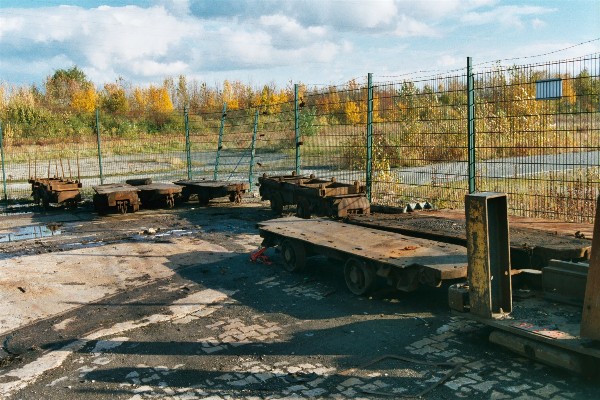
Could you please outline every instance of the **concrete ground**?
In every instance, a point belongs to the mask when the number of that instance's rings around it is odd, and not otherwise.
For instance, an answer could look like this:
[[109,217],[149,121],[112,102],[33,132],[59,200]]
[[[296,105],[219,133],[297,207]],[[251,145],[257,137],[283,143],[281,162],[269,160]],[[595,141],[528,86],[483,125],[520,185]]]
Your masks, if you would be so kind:
[[488,343],[489,328],[449,313],[445,288],[425,288],[407,295],[382,286],[369,297],[356,297],[346,290],[340,266],[318,257],[310,259],[307,271],[293,275],[282,269],[280,256],[274,249],[268,252],[273,264],[251,263],[248,255],[260,245],[256,223],[273,217],[267,204],[247,198],[241,206],[218,201],[205,208],[189,204],[170,210],[146,210],[134,214],[97,216],[87,204],[72,213],[60,210],[6,215],[0,218],[0,236],[15,238],[32,226],[48,228],[36,238],[0,243],[0,399],[164,399],[292,399],[315,398],[350,399],[397,398],[417,396],[434,399],[472,398],[479,399],[596,399],[599,383],[524,359]]

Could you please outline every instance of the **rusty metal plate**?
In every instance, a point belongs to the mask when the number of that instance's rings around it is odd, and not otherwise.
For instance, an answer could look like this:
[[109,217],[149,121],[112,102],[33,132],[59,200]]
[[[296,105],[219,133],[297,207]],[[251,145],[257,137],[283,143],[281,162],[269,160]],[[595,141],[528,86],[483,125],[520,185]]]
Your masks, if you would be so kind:
[[[511,261],[513,266],[521,268],[533,268],[540,269],[548,264],[551,259],[570,260],[584,260],[589,258],[591,250],[591,229],[589,224],[562,223],[555,221],[509,216]],[[350,216],[349,223],[415,236],[457,244],[466,245],[466,225],[464,211],[454,210],[425,210],[416,212],[400,214],[387,214],[377,213],[366,216]]]
[[118,192],[137,192],[139,191],[138,187],[137,187],[122,183],[114,183],[112,184],[106,184],[95,186],[93,186],[93,190],[100,195],[107,195]]
[[165,183],[152,183],[150,184],[137,186],[138,189],[143,192],[153,192],[157,194],[164,195],[174,194],[181,193],[183,187],[175,184]]
[[581,324],[581,336],[595,340],[600,341],[600,197],[598,197],[596,208],[596,215],[594,227],[594,231],[592,249],[589,268],[588,270],[586,287],[585,291],[583,312]]
[[466,249],[460,246],[423,239],[410,237],[395,233],[377,230],[326,219],[302,219],[294,217],[287,217],[268,221],[258,224],[260,230],[278,235],[303,241],[318,246],[328,247],[347,254],[372,260],[399,268],[422,266],[440,271],[441,279],[456,279],[466,277],[467,263]]
[[173,183],[178,185],[192,188],[196,188],[200,190],[204,188],[215,189],[224,189],[228,191],[246,191],[250,189],[250,185],[246,182],[232,181],[226,181],[204,180],[180,180]]

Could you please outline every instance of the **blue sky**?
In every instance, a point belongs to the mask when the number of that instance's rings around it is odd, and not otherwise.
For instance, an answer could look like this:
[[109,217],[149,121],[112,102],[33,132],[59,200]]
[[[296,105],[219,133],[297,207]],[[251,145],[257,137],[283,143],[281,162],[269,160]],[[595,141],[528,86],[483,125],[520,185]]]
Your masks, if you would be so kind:
[[[467,55],[473,57],[474,63],[516,58],[507,64],[526,64],[540,61],[564,59],[600,52],[600,25],[600,0],[531,1],[473,0],[155,0],[136,1],[60,0],[0,0],[0,82],[16,85],[40,84],[56,70],[77,65],[98,87],[121,78],[135,85],[160,84],[165,77],[183,76],[217,86],[227,78],[258,86],[269,83],[285,86],[291,83],[322,84],[339,84],[354,78],[363,79],[369,71],[379,80],[391,79],[414,71],[431,70],[445,71],[465,67]],[[587,41],[591,41],[545,57],[523,58],[567,48]]]

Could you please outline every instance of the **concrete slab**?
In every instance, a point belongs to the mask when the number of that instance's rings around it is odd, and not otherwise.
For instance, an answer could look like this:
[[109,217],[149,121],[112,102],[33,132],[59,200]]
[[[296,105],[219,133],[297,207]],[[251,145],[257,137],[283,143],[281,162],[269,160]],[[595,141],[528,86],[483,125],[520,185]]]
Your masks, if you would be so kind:
[[98,245],[57,253],[50,253],[43,256],[23,256],[0,260],[0,335],[1,335],[36,321],[76,308],[126,289],[146,284],[155,280],[171,276],[178,268],[212,263],[224,260],[235,255],[219,245],[188,237],[173,237],[167,244],[151,240]]

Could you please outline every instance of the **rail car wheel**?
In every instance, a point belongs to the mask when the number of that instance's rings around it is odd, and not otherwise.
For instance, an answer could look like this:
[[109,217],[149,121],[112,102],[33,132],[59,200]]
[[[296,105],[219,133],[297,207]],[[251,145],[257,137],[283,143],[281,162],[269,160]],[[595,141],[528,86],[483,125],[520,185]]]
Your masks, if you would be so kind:
[[271,210],[280,215],[283,211],[283,199],[280,193],[274,193],[270,200],[270,204]]
[[191,194],[189,189],[187,187],[183,187],[182,189],[181,196],[181,200],[184,202],[188,202],[190,198]]
[[306,199],[303,198],[298,201],[297,208],[297,216],[304,219],[309,219],[311,216],[310,202]]
[[229,198],[230,202],[232,202],[236,204],[240,204],[242,200],[241,193],[237,192],[232,192],[231,194],[230,192]]
[[284,240],[281,244],[281,251],[283,256],[284,262],[284,267],[287,271],[292,272],[300,271],[305,268],[306,264],[306,252],[303,244],[297,241],[293,240]]
[[360,295],[365,294],[371,290],[375,281],[375,273],[372,267],[371,267],[364,262],[354,258],[349,258],[346,262],[344,268],[344,274],[347,287],[353,294]]
[[118,202],[117,203],[117,209],[121,214],[125,214],[127,213],[127,209],[128,207],[126,202],[122,201]]
[[200,206],[204,207],[208,206],[210,199],[208,196],[200,194],[198,194],[198,201]]
[[41,198],[42,206],[45,211],[46,209],[46,211],[50,209],[50,202],[48,196],[44,193]]
[[175,204],[175,201],[173,196],[168,196],[166,199],[166,206],[169,208],[173,208]]

